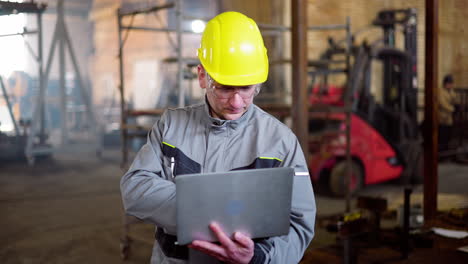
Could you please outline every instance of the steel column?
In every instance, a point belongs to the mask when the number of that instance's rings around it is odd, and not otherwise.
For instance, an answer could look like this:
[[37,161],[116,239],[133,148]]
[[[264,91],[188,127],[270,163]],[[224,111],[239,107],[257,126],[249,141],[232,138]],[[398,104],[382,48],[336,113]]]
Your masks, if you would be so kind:
[[298,138],[307,161],[309,156],[308,147],[308,118],[307,95],[307,0],[292,0],[292,12],[291,16],[292,22],[292,99],[292,108],[293,130]]
[[[346,155],[347,171],[345,179],[346,192],[345,211],[349,213],[351,210],[351,190],[350,188],[351,184],[352,172],[351,145],[351,109],[353,102],[353,96],[347,96],[345,102],[345,124],[346,128],[345,132],[346,142]],[[350,56],[352,43],[351,34],[351,30],[350,19],[349,15],[346,19],[346,65],[347,73],[346,71],[347,80],[351,80],[350,71],[351,67]],[[347,87],[352,87],[349,83]]]
[[68,97],[66,92],[65,81],[66,68],[65,47],[66,44],[64,34],[65,36],[64,25],[64,16],[63,1],[58,1],[57,5],[58,21],[57,26],[59,29],[57,30],[59,42],[59,73],[60,95],[60,104],[61,114],[60,112],[61,120],[61,144],[65,144],[68,142],[67,107],[67,99]]
[[126,124],[126,112],[124,88],[124,79],[123,50],[122,29],[122,16],[120,12],[120,7],[117,11],[118,33],[118,37],[119,51],[118,55],[119,63],[119,73],[120,81],[119,88],[120,96],[121,118],[121,138],[122,142],[121,146],[122,150],[122,158],[121,167],[124,168],[128,161],[127,140],[128,136],[128,132]]
[[182,84],[183,80],[183,76],[182,53],[183,48],[182,35],[182,1],[180,0],[176,0],[175,10],[176,14],[176,32],[178,45],[177,50],[177,86],[179,94],[178,107],[183,107],[185,104],[185,92],[184,88]]
[[424,217],[426,225],[431,225],[431,221],[435,218],[437,209],[438,164],[438,126],[439,122],[438,117],[438,91],[437,87],[438,81],[438,0],[426,0],[426,29],[425,34],[426,38],[425,45],[425,115],[424,140]]
[[[37,42],[38,47],[37,56],[38,70],[39,92],[44,91],[44,85],[43,78],[44,80],[43,63],[43,36],[42,17],[42,13],[38,13],[37,17],[38,37]],[[40,142],[41,144],[45,144],[45,112],[43,105],[40,110],[40,118],[41,122],[40,126],[41,126]],[[33,137],[36,135],[32,135]]]

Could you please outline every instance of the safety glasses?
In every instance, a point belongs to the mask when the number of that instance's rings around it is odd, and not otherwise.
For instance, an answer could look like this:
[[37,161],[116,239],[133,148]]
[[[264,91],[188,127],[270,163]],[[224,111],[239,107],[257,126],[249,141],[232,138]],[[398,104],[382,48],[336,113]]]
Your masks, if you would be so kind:
[[233,86],[223,85],[218,83],[208,74],[206,74],[208,81],[209,86],[211,90],[216,97],[220,99],[229,99],[237,93],[241,98],[246,99],[251,99],[253,96],[257,94],[260,86],[259,84],[244,86]]

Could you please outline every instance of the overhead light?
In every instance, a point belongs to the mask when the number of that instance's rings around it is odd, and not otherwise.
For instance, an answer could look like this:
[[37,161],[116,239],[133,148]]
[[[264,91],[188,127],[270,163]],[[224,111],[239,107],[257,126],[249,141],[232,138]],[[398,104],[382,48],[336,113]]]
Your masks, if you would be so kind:
[[193,32],[198,33],[202,33],[204,31],[205,27],[205,22],[197,19],[198,20],[193,20],[191,23],[191,28]]

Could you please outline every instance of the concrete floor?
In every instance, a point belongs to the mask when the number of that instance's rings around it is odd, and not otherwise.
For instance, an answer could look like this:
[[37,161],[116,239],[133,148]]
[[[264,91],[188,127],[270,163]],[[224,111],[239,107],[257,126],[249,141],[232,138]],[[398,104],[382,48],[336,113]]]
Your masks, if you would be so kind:
[[[92,152],[77,152],[65,154],[56,154],[51,162],[42,162],[31,168],[22,163],[0,163],[0,209],[2,213],[0,220],[0,263],[121,263],[119,243],[122,226],[122,212],[119,188],[119,181],[123,172],[119,167],[119,150],[105,151],[101,159],[96,158]],[[443,163],[439,168],[439,192],[439,209],[468,206],[468,167],[450,163]],[[141,223],[132,226],[130,234],[133,239],[131,257],[124,263],[149,263],[154,231],[151,225]],[[389,198],[390,206],[395,208],[402,203],[403,188],[392,184],[384,184],[365,189],[363,193]],[[317,196],[318,214],[327,215],[344,211],[344,200]],[[314,253],[313,249],[322,247],[335,240],[335,236],[317,228],[317,235],[306,254],[305,260]],[[421,201],[421,187],[417,187],[412,201],[416,203]]]

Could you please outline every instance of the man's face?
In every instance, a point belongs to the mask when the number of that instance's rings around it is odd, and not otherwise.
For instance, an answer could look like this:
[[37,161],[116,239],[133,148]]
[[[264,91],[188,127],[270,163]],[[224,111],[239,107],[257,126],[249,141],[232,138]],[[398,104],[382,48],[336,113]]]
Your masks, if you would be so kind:
[[453,89],[454,85],[455,84],[448,82],[450,83],[446,83],[445,86],[445,88],[449,90]]
[[243,86],[228,86],[219,84],[209,76],[201,65],[198,65],[198,75],[200,87],[206,90],[207,99],[211,107],[211,113],[213,117],[225,120],[235,120],[241,117],[246,112],[251,103],[252,105],[253,99],[257,92],[257,85]]

